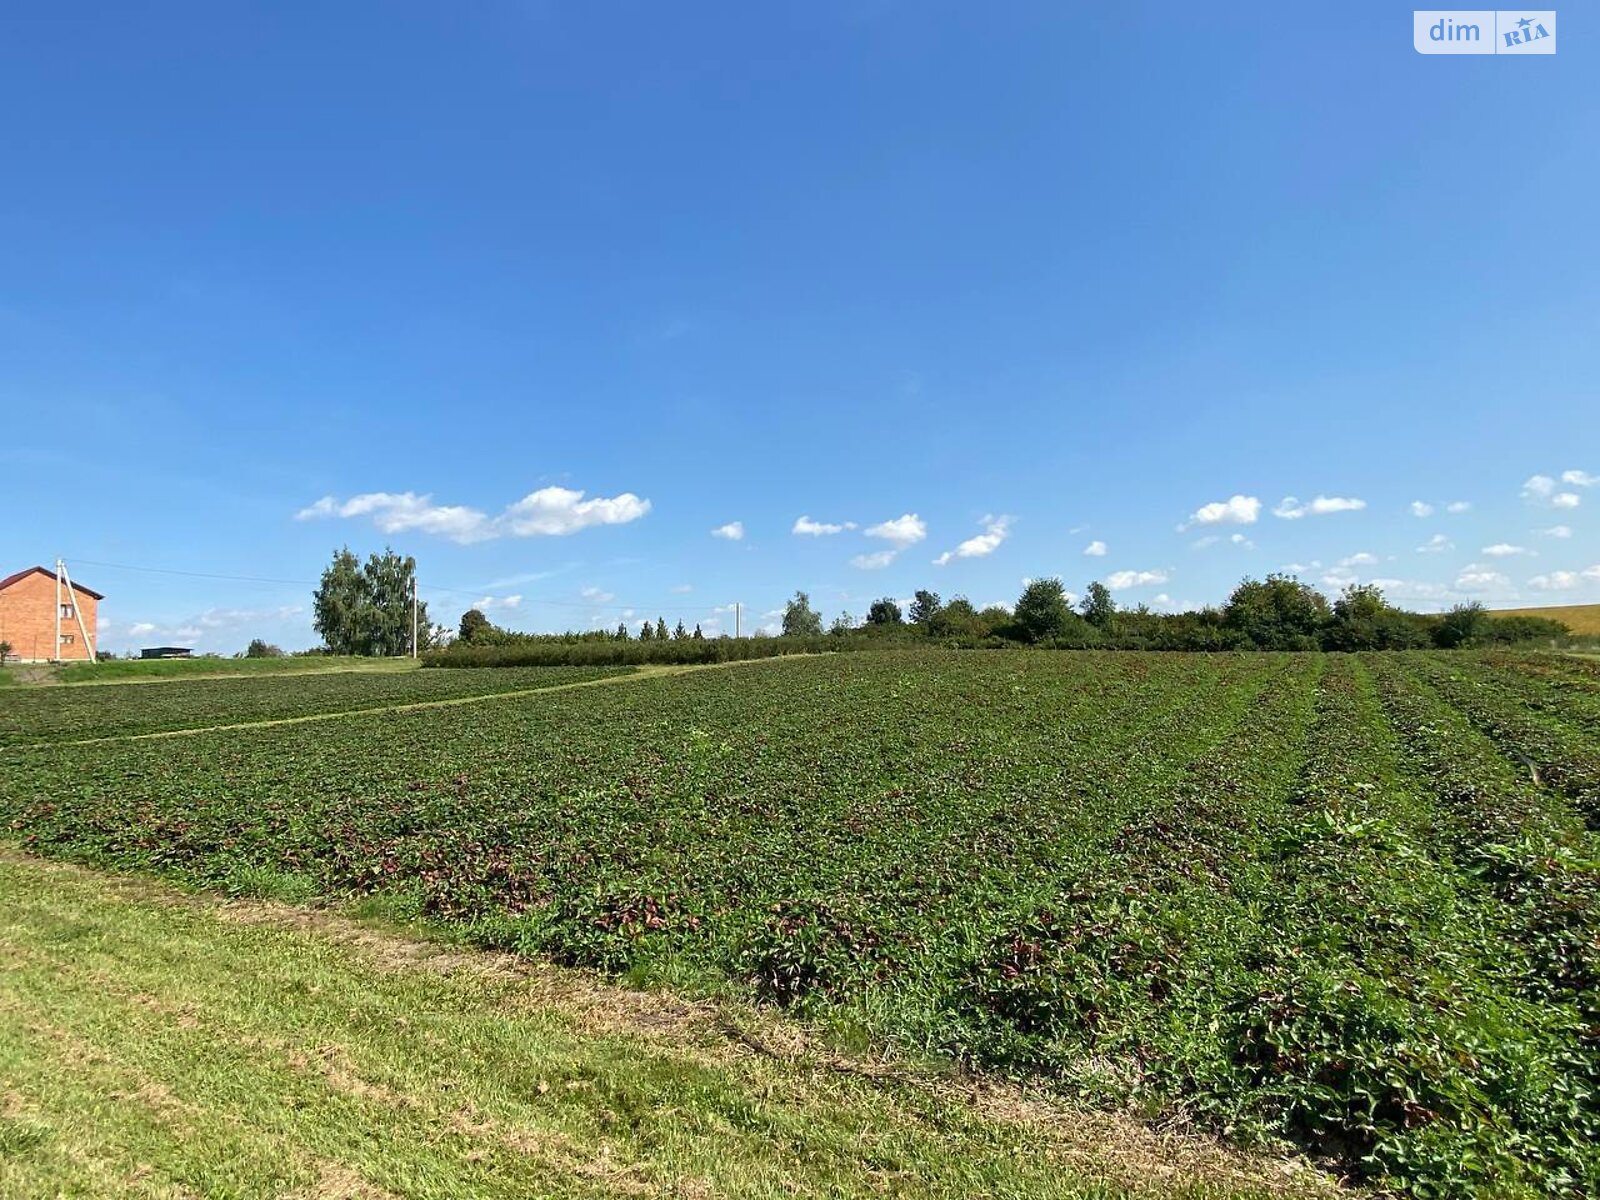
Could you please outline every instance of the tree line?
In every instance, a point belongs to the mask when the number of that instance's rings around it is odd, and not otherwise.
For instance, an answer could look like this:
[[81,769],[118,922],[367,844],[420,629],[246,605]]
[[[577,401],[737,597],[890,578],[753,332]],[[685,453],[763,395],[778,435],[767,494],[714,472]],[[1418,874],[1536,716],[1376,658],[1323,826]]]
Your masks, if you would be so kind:
[[[932,590],[918,590],[905,608],[892,597],[873,601],[861,622],[844,613],[826,625],[805,591],[797,591],[784,608],[776,639],[759,634],[739,642],[781,641],[820,649],[921,642],[972,648],[1024,645],[1051,648],[1199,651],[1270,650],[1329,651],[1447,649],[1561,640],[1571,632],[1559,621],[1525,616],[1496,617],[1476,603],[1458,605],[1442,615],[1417,613],[1391,605],[1376,585],[1350,585],[1331,603],[1320,591],[1290,575],[1242,580],[1222,606],[1175,613],[1157,612],[1143,605],[1122,609],[1104,582],[1091,582],[1075,605],[1059,578],[1029,581],[1014,606],[976,607],[962,595],[946,601]],[[498,628],[475,608],[463,616],[459,636],[447,656],[460,660],[466,650],[586,643],[734,642],[732,638],[705,639],[698,625],[691,633],[681,621],[670,633],[663,618],[645,622],[635,636],[624,623],[612,631],[533,635]],[[718,657],[749,657],[724,645],[717,652],[650,650],[646,645],[626,653],[626,661],[710,661]],[[606,655],[596,646],[584,661]],[[474,661],[487,661],[494,656],[480,652]]]
[[[1289,574],[1242,579],[1223,605],[1175,613],[1120,607],[1103,581],[1090,582],[1075,605],[1058,577],[1028,581],[1014,605],[978,607],[959,594],[947,601],[930,589],[917,590],[906,607],[888,596],[873,601],[861,621],[843,612],[826,625],[805,591],[797,591],[784,607],[777,636],[790,642],[832,646],[922,641],[960,647],[1040,646],[1045,647],[1168,650],[1367,650],[1451,648],[1561,640],[1571,633],[1560,621],[1526,616],[1496,617],[1474,602],[1437,614],[1416,613],[1390,604],[1378,586],[1351,584],[1331,603],[1319,590]],[[360,655],[394,655],[410,653],[415,561],[388,549],[361,562],[347,547],[336,552],[313,597],[314,623],[330,653]],[[707,637],[700,626],[644,621],[636,632],[624,622],[611,629],[551,634],[524,633],[499,627],[475,607],[463,614],[449,652],[457,662],[471,649],[475,659],[491,659],[495,649],[591,644],[586,658],[618,657],[601,644],[636,643],[627,661],[711,661],[734,653],[727,644],[712,652],[693,643],[753,643],[772,639]],[[439,649],[452,641],[450,631],[430,624],[425,603],[417,604],[418,650]],[[265,643],[252,646],[250,654],[272,653]]]
[[[1443,614],[1420,614],[1391,605],[1377,585],[1350,584],[1332,603],[1319,590],[1292,576],[1273,573],[1264,580],[1244,578],[1222,606],[1175,613],[1156,612],[1146,606],[1120,608],[1104,582],[1090,582],[1075,606],[1058,577],[1028,581],[1014,606],[977,608],[960,595],[947,602],[930,589],[915,592],[907,613],[890,597],[873,602],[861,626],[844,616],[832,623],[831,634],[923,638],[960,646],[1019,644],[1048,647],[1171,650],[1338,650],[1443,649],[1564,639],[1571,631],[1559,621],[1527,616],[1496,617],[1477,603],[1459,604]],[[804,592],[797,592],[785,608],[782,628],[785,635],[810,636],[821,633],[821,620]]]

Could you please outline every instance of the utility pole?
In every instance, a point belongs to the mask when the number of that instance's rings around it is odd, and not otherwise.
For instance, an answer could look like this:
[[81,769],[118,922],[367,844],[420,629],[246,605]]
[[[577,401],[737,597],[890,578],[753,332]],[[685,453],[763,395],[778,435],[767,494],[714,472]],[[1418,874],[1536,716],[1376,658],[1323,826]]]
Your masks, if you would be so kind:
[[61,588],[62,582],[63,560],[58,557],[55,564],[55,607],[54,630],[55,635],[52,656],[52,661],[59,663],[61,659],[61,614],[62,593]]
[[412,617],[411,656],[415,660],[418,656],[418,610],[416,577],[414,568],[411,578],[411,613]]
[[736,601],[735,606],[736,627],[735,638],[741,637],[740,612],[740,603]]
[[57,563],[57,642],[59,651],[60,638],[59,627],[61,606],[59,600],[61,581],[65,580],[70,603],[82,637],[88,662],[94,663],[98,661],[97,648],[90,640],[86,624],[76,595],[76,591],[67,572],[64,561],[58,558]]

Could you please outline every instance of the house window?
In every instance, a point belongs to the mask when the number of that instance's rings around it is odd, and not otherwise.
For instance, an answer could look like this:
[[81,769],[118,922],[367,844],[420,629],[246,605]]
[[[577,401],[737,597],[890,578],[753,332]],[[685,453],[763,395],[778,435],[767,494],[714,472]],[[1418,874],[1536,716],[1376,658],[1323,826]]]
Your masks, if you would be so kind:
[[63,619],[71,619],[74,615],[74,610],[72,604],[60,604],[60,617]]
[[69,645],[74,644],[74,635],[70,634],[62,634],[62,645]]

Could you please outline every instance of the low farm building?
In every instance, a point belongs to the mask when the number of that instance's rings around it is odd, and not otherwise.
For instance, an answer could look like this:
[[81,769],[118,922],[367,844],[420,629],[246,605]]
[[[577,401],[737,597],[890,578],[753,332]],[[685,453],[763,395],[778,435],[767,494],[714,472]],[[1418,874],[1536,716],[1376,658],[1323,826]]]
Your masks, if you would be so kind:
[[[0,642],[10,644],[10,655],[23,661],[93,660],[96,650],[97,606],[103,595],[74,582],[70,584],[45,567],[31,567],[0,579]],[[58,629],[61,642],[56,643]]]

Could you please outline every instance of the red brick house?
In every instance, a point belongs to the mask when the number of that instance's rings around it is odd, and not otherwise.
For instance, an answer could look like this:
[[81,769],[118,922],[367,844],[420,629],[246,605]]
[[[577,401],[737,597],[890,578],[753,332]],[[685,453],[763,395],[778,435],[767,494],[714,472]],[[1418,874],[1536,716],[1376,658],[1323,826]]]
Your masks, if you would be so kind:
[[[97,648],[97,606],[103,595],[73,582],[70,588],[64,579],[58,583],[55,573],[43,567],[32,567],[0,579],[0,642],[9,643],[12,655],[24,661],[92,660]],[[58,614],[61,642],[55,647]],[[89,637],[85,644],[84,629]]]

